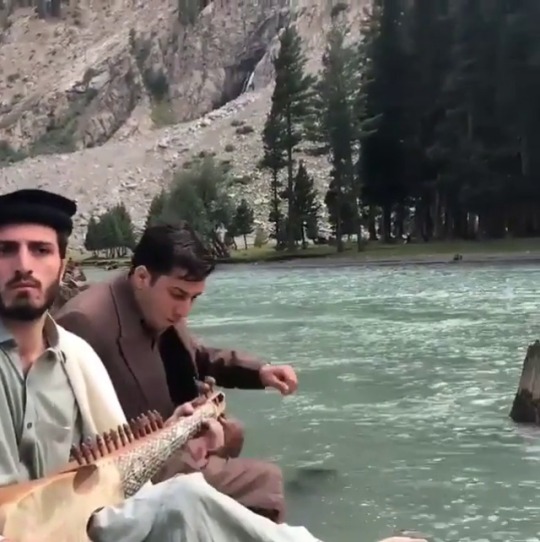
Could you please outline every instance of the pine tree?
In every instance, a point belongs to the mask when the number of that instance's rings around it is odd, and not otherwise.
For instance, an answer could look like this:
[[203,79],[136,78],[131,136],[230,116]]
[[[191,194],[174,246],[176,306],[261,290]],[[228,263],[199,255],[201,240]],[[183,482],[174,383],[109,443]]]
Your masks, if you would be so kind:
[[343,236],[349,236],[357,232],[358,226],[358,216],[359,212],[358,207],[351,193],[349,193],[346,198],[343,189],[339,190],[340,184],[335,180],[334,171],[332,171],[328,190],[325,195],[324,201],[328,211],[329,222],[336,237],[336,241],[338,245],[338,251],[344,250],[343,241]]
[[254,214],[252,209],[246,200],[242,199],[235,211],[231,226],[230,231],[234,232],[234,236],[240,235],[243,236],[246,251],[248,247],[247,242],[247,235],[253,233],[254,229]]
[[315,107],[320,114],[310,126],[310,137],[318,142],[327,153],[332,166],[330,187],[325,199],[335,232],[338,252],[344,251],[343,240],[344,229],[343,216],[351,211],[359,215],[357,199],[355,193],[354,164],[354,156],[357,137],[355,114],[355,96],[358,83],[355,61],[356,57],[354,48],[345,45],[345,30],[335,22],[327,37],[327,46],[323,58],[323,69],[316,86]]
[[275,108],[272,107],[267,117],[262,135],[264,154],[259,166],[271,172],[270,191],[270,205],[269,222],[274,225],[272,234],[277,242],[276,248],[281,248],[280,243],[284,236],[282,235],[283,217],[281,210],[281,196],[283,188],[279,178],[279,173],[287,164],[285,159],[286,149],[284,143],[284,137],[285,131],[283,121],[276,112]]
[[99,245],[99,232],[98,230],[99,228],[97,219],[93,215],[87,226],[87,228],[84,242],[84,246],[87,251],[95,253],[101,249]]
[[315,243],[318,239],[319,235],[319,228],[318,217],[309,217],[306,224],[305,234],[308,239]]
[[145,223],[145,229],[154,224],[160,219],[163,213],[165,206],[167,194],[163,189],[152,198],[148,211],[147,216]]
[[122,246],[123,241],[121,228],[114,214],[109,210],[101,215],[97,224],[97,237],[99,240],[99,244],[100,250],[104,250],[108,252],[108,257],[116,257],[118,248]]
[[118,248],[127,248],[132,249],[136,246],[134,227],[131,217],[124,204],[121,203],[111,208],[110,213],[117,225],[119,231]]
[[283,135],[281,136],[285,150],[285,157],[287,169],[287,185],[285,193],[287,198],[287,248],[294,249],[295,244],[295,233],[294,228],[297,221],[294,215],[294,198],[293,194],[294,174],[294,154],[303,136],[303,125],[307,120],[311,111],[311,100],[314,78],[305,74],[306,59],[302,51],[301,39],[294,26],[290,25],[285,28],[280,37],[280,51],[274,62],[275,74],[275,86],[272,98],[272,113],[283,122]]
[[[362,148],[364,140],[376,134],[382,115],[379,111],[373,110],[370,95],[371,86],[374,82],[374,64],[375,50],[380,29],[380,9],[375,3],[364,14],[361,26],[362,37],[357,44],[354,102],[355,141],[357,150],[352,190],[353,196],[350,201],[345,201],[341,211],[342,233],[346,235],[356,233],[357,239],[357,251],[364,250],[364,244],[362,236],[362,225],[364,214],[363,180],[362,161]],[[368,208],[367,214],[371,240],[377,240],[375,224],[376,209],[373,205]],[[329,198],[333,197],[329,193]]]
[[372,80],[365,88],[365,114],[372,119],[378,117],[377,130],[362,138],[362,148],[358,168],[363,184],[362,191],[364,200],[369,204],[380,206],[383,214],[382,227],[384,239],[389,243],[392,233],[392,214],[397,206],[403,206],[407,195],[407,145],[410,135],[409,131],[410,123],[407,106],[410,99],[407,55],[405,50],[403,26],[406,13],[403,9],[403,0],[375,0],[374,5],[374,14],[377,18],[377,30],[371,44]]
[[234,206],[228,192],[230,184],[230,177],[224,166],[216,162],[211,156],[207,156],[201,161],[195,164],[193,168],[178,172],[173,180],[164,205],[163,218],[168,221],[185,220],[190,223],[194,230],[198,232],[208,244],[212,245],[214,253],[219,257],[228,257],[229,253],[228,249],[221,237],[221,230],[227,231],[230,227],[234,213]]
[[300,161],[299,168],[294,180],[293,192],[294,196],[294,215],[297,220],[296,228],[302,242],[302,247],[307,248],[306,237],[306,231],[310,225],[313,232],[313,224],[317,222],[319,207],[317,199],[317,192],[314,186],[314,180],[308,173],[303,161]]

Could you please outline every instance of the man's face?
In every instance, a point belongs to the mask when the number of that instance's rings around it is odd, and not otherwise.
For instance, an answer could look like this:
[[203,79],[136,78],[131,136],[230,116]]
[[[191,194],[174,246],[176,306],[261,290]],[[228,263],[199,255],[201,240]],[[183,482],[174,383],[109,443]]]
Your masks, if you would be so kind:
[[0,317],[10,320],[21,321],[34,321],[43,315],[52,305],[58,293],[61,279],[63,275],[65,263],[59,252],[58,240],[56,231],[46,226],[30,224],[0,226]]
[[145,268],[135,270],[135,284],[140,293],[139,298],[143,304],[142,308],[146,322],[156,331],[160,332],[177,323],[188,316],[195,301],[205,291],[205,281],[190,281],[183,279],[184,273],[180,270],[176,270],[168,275],[161,275],[154,280]]

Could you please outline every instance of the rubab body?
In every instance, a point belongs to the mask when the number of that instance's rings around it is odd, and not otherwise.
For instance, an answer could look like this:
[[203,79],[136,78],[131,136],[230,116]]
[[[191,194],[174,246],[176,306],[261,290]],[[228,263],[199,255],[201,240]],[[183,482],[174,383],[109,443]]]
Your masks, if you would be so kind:
[[88,522],[94,512],[103,507],[116,505],[135,493],[157,473],[172,454],[184,446],[188,440],[199,432],[207,421],[218,418],[225,411],[225,396],[220,392],[208,394],[206,402],[197,408],[193,415],[166,426],[158,414],[151,412],[125,425],[88,441],[72,451],[72,460],[61,472],[39,480],[0,488],[0,534],[14,542],[88,542],[87,528]]

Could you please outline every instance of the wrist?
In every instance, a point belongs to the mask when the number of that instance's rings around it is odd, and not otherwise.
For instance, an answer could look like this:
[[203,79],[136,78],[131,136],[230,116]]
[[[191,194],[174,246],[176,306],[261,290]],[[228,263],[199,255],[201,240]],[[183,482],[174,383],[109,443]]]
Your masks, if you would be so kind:
[[264,385],[264,382],[266,375],[267,372],[271,366],[271,364],[269,363],[263,363],[259,368],[259,376],[261,380],[261,381]]

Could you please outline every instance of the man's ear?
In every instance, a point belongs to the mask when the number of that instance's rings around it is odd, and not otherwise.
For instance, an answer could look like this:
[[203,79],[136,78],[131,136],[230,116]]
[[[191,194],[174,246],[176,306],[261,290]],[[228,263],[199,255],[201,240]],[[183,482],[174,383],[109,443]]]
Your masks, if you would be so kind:
[[141,289],[151,285],[152,276],[146,267],[147,266],[141,265],[136,267],[133,271],[132,276],[132,282],[137,289]]

